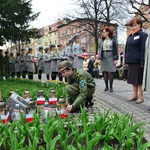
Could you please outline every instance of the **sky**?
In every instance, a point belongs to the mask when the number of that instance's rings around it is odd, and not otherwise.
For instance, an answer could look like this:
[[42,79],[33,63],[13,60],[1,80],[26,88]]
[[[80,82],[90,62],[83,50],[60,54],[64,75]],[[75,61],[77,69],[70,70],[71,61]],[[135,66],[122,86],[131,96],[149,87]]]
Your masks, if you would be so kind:
[[[66,15],[64,14],[72,11],[70,10],[73,10],[75,6],[72,4],[74,4],[73,0],[32,0],[32,8],[34,13],[41,12],[39,16],[36,21],[35,21],[31,24],[31,28],[32,27],[42,28],[43,27],[54,23],[57,22],[58,18],[62,18]],[[124,43],[126,39],[125,36],[125,32],[121,32],[121,34],[119,34],[119,42]],[[121,31],[117,32],[120,33],[120,32]]]
[[41,28],[43,27],[51,24],[57,22],[58,18],[60,18],[64,16],[64,13],[70,12],[73,9],[72,0],[32,0],[32,8],[34,13],[41,12],[39,16],[31,25],[33,27]]

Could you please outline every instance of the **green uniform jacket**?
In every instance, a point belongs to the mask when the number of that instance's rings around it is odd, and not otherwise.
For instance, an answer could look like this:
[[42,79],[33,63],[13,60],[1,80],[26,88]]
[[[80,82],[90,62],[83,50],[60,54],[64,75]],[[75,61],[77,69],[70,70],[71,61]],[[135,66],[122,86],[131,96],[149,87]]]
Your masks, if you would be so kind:
[[93,94],[92,92],[91,94],[93,95],[90,95],[90,90],[90,89],[94,89],[95,91],[95,82],[93,78],[88,72],[83,70],[84,69],[75,69],[74,71],[73,69],[73,74],[69,77],[68,78],[68,85],[72,85],[71,84],[77,87],[77,90],[79,90],[79,93],[77,97],[74,102],[75,107],[79,107],[79,105],[84,103],[85,102],[85,98],[89,95],[90,96],[94,95]]

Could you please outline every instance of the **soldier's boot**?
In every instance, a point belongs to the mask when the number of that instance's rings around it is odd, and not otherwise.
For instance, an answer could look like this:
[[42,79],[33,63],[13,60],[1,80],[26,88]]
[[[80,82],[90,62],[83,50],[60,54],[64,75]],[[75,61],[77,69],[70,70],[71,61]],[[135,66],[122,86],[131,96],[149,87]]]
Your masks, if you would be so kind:
[[52,80],[52,83],[56,83],[56,80]]

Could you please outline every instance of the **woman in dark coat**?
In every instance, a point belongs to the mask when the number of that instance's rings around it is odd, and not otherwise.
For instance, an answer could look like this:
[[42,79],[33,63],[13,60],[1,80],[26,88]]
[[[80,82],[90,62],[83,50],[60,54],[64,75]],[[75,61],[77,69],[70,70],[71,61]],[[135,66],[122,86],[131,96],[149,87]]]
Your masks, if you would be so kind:
[[[101,61],[101,66],[100,70],[103,74],[103,76],[105,83],[105,87],[104,91],[108,91],[108,88],[110,92],[113,92],[113,86],[114,72],[116,72],[116,65],[118,58],[118,50],[117,41],[115,37],[113,36],[113,32],[111,28],[107,26],[105,26],[102,30],[103,37],[102,40],[100,44],[99,53],[99,58]],[[110,84],[110,90],[108,87],[108,80]]]
[[128,37],[126,42],[125,51],[125,64],[129,65],[128,66],[128,72],[127,83],[133,85],[133,91],[134,93],[132,98],[127,101],[136,101],[137,104],[144,102],[143,97],[142,83],[143,77],[144,62],[145,50],[145,44],[147,36],[147,34],[146,33],[142,31],[142,20],[139,18],[135,18],[131,20],[129,24],[131,28],[131,33]]

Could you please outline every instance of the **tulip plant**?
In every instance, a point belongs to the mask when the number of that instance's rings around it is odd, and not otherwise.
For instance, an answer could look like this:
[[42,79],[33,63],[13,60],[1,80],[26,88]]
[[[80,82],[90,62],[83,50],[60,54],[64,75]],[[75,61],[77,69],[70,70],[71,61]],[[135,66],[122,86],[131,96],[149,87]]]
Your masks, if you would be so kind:
[[[102,113],[101,112],[94,114],[93,118],[89,117],[84,108],[81,108],[81,113],[77,115],[75,114],[69,115],[69,117],[62,120],[60,116],[52,117],[48,116],[47,122],[43,122],[39,113],[34,113],[34,119],[32,122],[26,123],[24,116],[20,113],[21,117],[20,121],[9,122],[5,124],[0,124],[0,149],[5,150],[148,150],[150,147],[150,143],[143,139],[146,131],[145,122],[134,124],[133,119],[133,115],[126,114],[122,115],[118,113],[114,113],[109,110]],[[9,81],[9,85],[7,89],[2,80],[1,89],[5,101],[7,99],[9,90],[11,90],[13,84],[13,88],[18,94],[22,94],[24,90],[30,87],[30,91],[33,97],[36,97],[38,89],[42,89],[48,96],[50,89],[55,89],[59,97],[61,95],[65,96],[65,85],[55,84],[49,84],[34,82],[24,81],[20,81]]]

